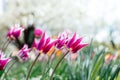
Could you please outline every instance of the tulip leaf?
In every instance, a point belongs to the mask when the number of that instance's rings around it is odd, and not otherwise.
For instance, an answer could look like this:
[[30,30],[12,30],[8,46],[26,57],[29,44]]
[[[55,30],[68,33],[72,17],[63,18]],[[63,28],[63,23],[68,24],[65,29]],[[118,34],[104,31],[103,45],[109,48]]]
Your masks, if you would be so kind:
[[1,70],[0,73],[0,78],[4,72],[4,70]]
[[117,77],[118,76],[120,69],[119,65],[117,65],[117,67],[113,74],[111,76],[110,80],[114,80],[116,76]]
[[96,63],[93,68],[90,76],[90,80],[94,80],[100,69],[102,65],[104,58],[104,54],[101,54],[97,61],[96,62]]

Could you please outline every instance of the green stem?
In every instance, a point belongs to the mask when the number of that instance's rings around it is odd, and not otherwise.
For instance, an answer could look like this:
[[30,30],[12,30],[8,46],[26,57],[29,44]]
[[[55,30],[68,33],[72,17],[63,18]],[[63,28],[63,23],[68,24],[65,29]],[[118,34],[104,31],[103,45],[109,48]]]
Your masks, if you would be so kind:
[[52,54],[50,56],[46,64],[45,65],[44,70],[43,68],[42,80],[44,78],[46,71],[47,65],[50,61],[52,56],[55,52],[55,49]]
[[59,65],[60,63],[69,52],[69,49],[60,59],[56,65],[51,75],[49,80],[52,80],[53,75],[55,71]]
[[3,50],[5,46],[8,42],[8,38],[3,44],[2,46],[2,50]]
[[5,51],[10,43],[11,43],[11,40],[7,40],[9,41],[6,43],[6,47],[5,45],[2,50]]
[[41,53],[38,53],[38,54],[31,66],[29,70],[28,74],[26,78],[26,80],[28,80],[29,77],[33,67],[38,59]]

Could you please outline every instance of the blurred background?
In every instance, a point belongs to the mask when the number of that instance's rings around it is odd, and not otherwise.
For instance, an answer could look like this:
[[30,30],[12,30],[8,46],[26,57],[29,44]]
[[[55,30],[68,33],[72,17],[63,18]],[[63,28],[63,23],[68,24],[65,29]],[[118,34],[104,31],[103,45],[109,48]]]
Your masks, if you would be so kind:
[[[34,39],[34,35],[35,27],[37,28],[41,28],[41,30],[46,31],[46,33],[54,38],[61,32],[65,30],[72,32],[72,33],[77,32],[80,36],[84,37],[85,42],[89,44],[89,46],[79,52],[79,54],[70,54],[60,66],[56,72],[55,76],[59,78],[54,80],[89,80],[89,77],[92,75],[96,77],[95,80],[120,80],[120,4],[120,0],[0,0],[0,48],[6,41],[6,35],[9,28],[15,24],[20,24],[21,27],[25,27],[25,30],[21,38],[17,39],[9,44],[9,40],[8,43],[9,45],[6,53],[15,53],[20,49],[22,48],[24,44],[28,43],[28,48],[29,46],[31,47],[33,43]],[[26,76],[29,65],[31,61],[32,59],[33,61],[36,56],[36,54],[31,55],[32,53],[36,53],[35,51],[31,51],[30,56],[31,60],[27,63],[23,65],[24,64],[18,62],[9,75],[6,79],[7,80],[11,79],[12,80],[17,80],[19,79],[24,80]],[[30,80],[36,80],[40,79],[42,71],[44,68],[45,63],[41,63],[37,65],[34,69]],[[56,59],[56,57],[57,51],[56,53],[52,63],[48,63],[52,66],[48,66],[48,71],[50,71],[45,74],[49,75],[49,72],[51,73],[52,68],[59,59],[58,57],[60,57],[62,53],[62,49],[61,51],[58,51],[58,55]],[[40,61],[47,61],[49,55],[43,55],[40,59]],[[118,79],[113,79],[117,76],[116,75],[119,77]],[[46,76],[46,80],[48,80],[49,76]],[[101,77],[101,79],[97,79],[97,77]],[[32,25],[32,30],[27,28],[31,28]],[[105,66],[103,60],[105,60]],[[97,73],[95,74],[91,74],[95,72]],[[18,75],[13,75],[15,74],[20,74]],[[110,61],[110,65],[108,65],[109,63]],[[32,79],[35,78],[37,79]],[[93,80],[95,79],[90,79]]]
[[73,32],[75,31],[81,35],[86,36],[91,38],[92,37],[98,42],[103,43],[101,42],[110,43],[111,38],[112,39],[114,39],[113,42],[119,44],[120,42],[120,36],[119,38],[120,32],[120,8],[119,10],[120,7],[119,2],[120,4],[120,0],[0,0],[0,33],[2,33],[0,36],[5,36],[6,31],[11,25],[18,24],[25,26],[32,24],[33,24],[37,27],[41,27],[43,30],[50,31],[49,33],[53,34],[54,35],[64,30],[70,30]]

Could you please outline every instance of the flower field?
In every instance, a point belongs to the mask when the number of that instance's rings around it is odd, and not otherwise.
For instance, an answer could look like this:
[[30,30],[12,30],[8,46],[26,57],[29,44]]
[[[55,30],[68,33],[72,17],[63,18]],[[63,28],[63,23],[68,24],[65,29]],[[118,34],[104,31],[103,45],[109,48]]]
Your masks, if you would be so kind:
[[0,0],[0,80],[120,80],[120,4],[119,6],[120,0]]
[[[0,72],[1,80],[119,80],[120,78],[119,73],[120,69],[120,65],[119,61],[120,57],[120,53],[119,51],[114,54],[113,54],[116,50],[114,49],[110,51],[108,46],[95,45],[95,43],[93,39],[92,38],[90,42],[82,42],[84,41],[84,37],[80,37],[77,33],[73,33],[66,31],[60,33],[55,37],[51,37],[47,35],[45,31],[41,30],[40,28],[36,28],[33,26],[29,26],[26,28],[23,27],[18,25],[13,25],[8,31],[8,32],[5,36],[7,40],[2,45],[0,55]],[[6,51],[10,44],[15,46],[17,49],[16,51],[12,51],[12,53],[6,52]],[[19,38],[23,37],[23,41]]]

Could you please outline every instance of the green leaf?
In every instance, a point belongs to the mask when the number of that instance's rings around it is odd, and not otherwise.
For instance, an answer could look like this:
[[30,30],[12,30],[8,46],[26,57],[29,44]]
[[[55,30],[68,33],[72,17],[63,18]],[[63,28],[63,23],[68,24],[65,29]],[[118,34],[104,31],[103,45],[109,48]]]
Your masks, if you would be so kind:
[[4,72],[4,70],[1,70],[0,73],[0,78]]
[[108,80],[108,79],[110,75],[112,64],[114,62],[111,62],[107,65],[103,64],[105,65],[103,65],[101,71],[100,69],[101,73],[98,75],[100,76],[100,80],[104,79],[102,80]]
[[117,67],[111,76],[110,80],[114,80],[116,76],[117,77],[118,76],[120,69],[119,65],[118,64]]
[[96,62],[96,63],[91,72],[90,79],[90,80],[94,80],[100,69],[103,63],[104,58],[104,54],[101,54],[97,61]]

